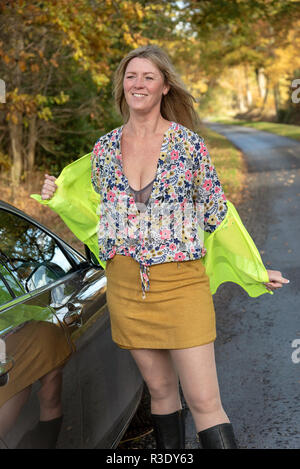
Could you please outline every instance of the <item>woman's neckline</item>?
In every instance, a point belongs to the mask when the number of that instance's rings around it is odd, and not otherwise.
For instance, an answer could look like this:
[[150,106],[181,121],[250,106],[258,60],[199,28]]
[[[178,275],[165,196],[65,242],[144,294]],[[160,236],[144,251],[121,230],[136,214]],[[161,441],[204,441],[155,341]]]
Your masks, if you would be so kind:
[[[156,172],[154,179],[144,187],[144,188],[137,191],[130,186],[129,181],[125,174],[123,170],[123,164],[122,149],[121,142],[124,125],[124,123],[119,129],[119,137],[118,142],[119,146],[118,150],[119,150],[120,161],[122,173],[124,178],[127,183],[128,187],[136,192],[139,192],[152,183],[154,184],[157,179],[158,174],[158,170],[161,158],[162,150],[163,147],[166,139],[175,124],[173,121],[170,121],[170,125],[169,126],[166,130],[163,135],[160,151],[157,163]],[[153,187],[152,190],[153,192]]]

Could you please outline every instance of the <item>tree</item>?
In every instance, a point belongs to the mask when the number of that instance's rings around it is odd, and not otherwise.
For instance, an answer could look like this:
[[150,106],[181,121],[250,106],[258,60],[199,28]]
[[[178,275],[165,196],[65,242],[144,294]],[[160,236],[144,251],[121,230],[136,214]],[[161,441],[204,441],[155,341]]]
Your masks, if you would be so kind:
[[[37,145],[46,153],[59,157],[65,149],[56,143],[60,135],[85,135],[97,128],[106,129],[103,117],[108,117],[103,106],[110,100],[110,116],[113,114],[111,102],[111,80],[114,69],[124,54],[132,48],[149,42],[152,29],[163,31],[171,21],[168,17],[168,1],[154,2],[128,0],[119,2],[112,0],[99,1],[93,0],[79,0],[75,2],[68,0],[16,0],[1,4],[0,35],[0,54],[2,61],[0,74],[7,84],[7,103],[0,105],[0,118],[5,135],[2,139],[2,144],[8,151],[11,157],[11,171],[12,187],[15,191],[23,173],[30,173],[34,165]],[[82,90],[80,106],[75,107],[73,85],[75,79],[87,83],[87,98]],[[75,119],[83,125],[84,129],[68,127]],[[158,10],[161,14],[161,19],[154,28],[153,21]]]
[[[254,0],[250,2],[246,0],[221,0],[216,3],[206,0],[197,1],[193,0],[183,2],[182,15],[190,25],[191,39],[195,45],[194,63],[198,63],[199,68],[206,70],[206,82],[213,81],[220,86],[224,71],[240,67],[244,76],[242,87],[243,91],[238,93],[239,105],[245,109],[254,102],[249,84],[250,78],[254,72],[261,100],[261,109],[263,110],[267,100],[270,96],[269,89],[271,89],[277,111],[280,104],[281,81],[284,76],[284,71],[280,63],[288,64],[289,69],[295,70],[298,66],[297,60],[292,59],[292,55],[299,57],[296,48],[299,38],[300,2],[291,0]],[[281,50],[285,57],[283,61]]]

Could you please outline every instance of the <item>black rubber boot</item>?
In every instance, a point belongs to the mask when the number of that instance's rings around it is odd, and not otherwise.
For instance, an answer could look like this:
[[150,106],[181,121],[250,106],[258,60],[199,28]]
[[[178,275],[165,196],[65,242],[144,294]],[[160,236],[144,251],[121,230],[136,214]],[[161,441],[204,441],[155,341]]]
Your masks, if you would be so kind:
[[18,444],[16,449],[55,449],[59,433],[61,428],[63,418],[62,416],[53,420],[45,421],[39,421],[37,425],[30,431],[26,433]]
[[181,409],[173,413],[161,415],[151,414],[154,430],[154,434],[156,442],[156,449],[185,449],[185,420],[184,411]]
[[230,423],[224,423],[209,428],[202,431],[198,433],[199,441],[200,444],[203,449],[238,449],[234,434],[232,424]]

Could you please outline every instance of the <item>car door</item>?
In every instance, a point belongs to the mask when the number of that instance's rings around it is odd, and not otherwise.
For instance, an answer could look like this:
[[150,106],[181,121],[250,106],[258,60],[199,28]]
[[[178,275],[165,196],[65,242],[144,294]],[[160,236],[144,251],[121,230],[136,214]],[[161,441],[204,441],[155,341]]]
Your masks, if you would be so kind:
[[[4,444],[10,447],[16,447],[39,418],[42,404],[37,392],[42,383],[36,384],[46,370],[48,374],[59,367],[63,370],[63,384],[60,397],[64,416],[64,423],[60,431],[57,447],[66,448],[79,447],[109,447],[117,442],[139,401],[142,388],[142,379],[128,351],[121,351],[111,340],[109,316],[106,304],[106,278],[103,270],[92,265],[82,256],[36,222],[9,210],[0,210],[0,224],[1,230],[0,257],[8,275],[19,287],[19,292],[14,293],[19,302],[10,313],[11,328],[17,331],[10,335],[6,333],[7,342],[10,337],[24,336],[23,349],[29,350],[28,339],[34,344],[35,356],[34,363],[47,362],[43,367],[36,366],[36,374],[30,378],[33,390],[18,414],[20,418],[16,419],[13,429],[3,438]],[[15,363],[22,361],[10,345],[10,355],[15,356]],[[4,307],[7,316],[11,308]],[[13,343],[21,343],[19,338]],[[33,363],[32,358],[28,358],[28,362]],[[22,319],[15,320],[20,314]],[[23,401],[26,396],[23,390]],[[44,344],[48,344],[48,352]]]
[[70,357],[72,349],[66,335],[60,326],[58,320],[52,310],[45,305],[40,305],[29,293],[24,291],[21,286],[4,264],[0,262],[0,347],[1,351],[0,358],[0,437],[1,445],[6,448],[16,447],[22,437],[40,416],[39,405],[32,405],[32,399],[29,405],[25,406],[31,394],[35,399],[38,404],[37,393],[40,379],[45,379],[62,363]]

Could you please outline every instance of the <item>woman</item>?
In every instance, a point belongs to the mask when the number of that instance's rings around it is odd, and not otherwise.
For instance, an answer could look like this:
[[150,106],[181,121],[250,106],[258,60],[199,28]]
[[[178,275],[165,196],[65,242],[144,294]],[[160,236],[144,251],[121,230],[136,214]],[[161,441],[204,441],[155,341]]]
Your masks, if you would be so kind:
[[[184,424],[179,389],[179,382],[195,423],[202,448],[237,448],[231,423],[221,403],[214,356],[215,316],[210,283],[204,264],[206,253],[200,234],[222,233],[223,221],[227,220],[230,204],[226,199],[202,138],[197,135],[198,119],[193,107],[193,99],[177,76],[167,55],[157,46],[150,45],[131,51],[121,62],[115,74],[115,100],[126,124],[102,137],[95,144],[92,156],[92,179],[94,190],[100,194],[99,259],[106,262],[108,308],[110,309],[113,340],[122,348],[129,349],[139,368],[151,394],[151,409],[157,448],[184,448]],[[278,271],[268,271],[268,276],[263,266],[265,285],[258,294],[279,288],[288,281]],[[54,177],[46,175],[42,191],[42,199],[51,199],[56,188]]]

